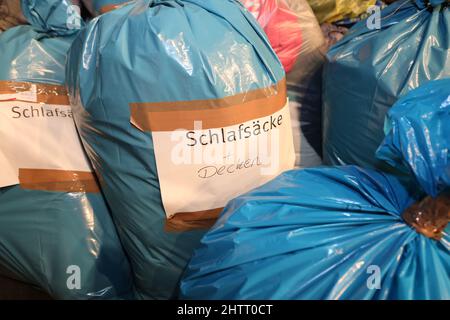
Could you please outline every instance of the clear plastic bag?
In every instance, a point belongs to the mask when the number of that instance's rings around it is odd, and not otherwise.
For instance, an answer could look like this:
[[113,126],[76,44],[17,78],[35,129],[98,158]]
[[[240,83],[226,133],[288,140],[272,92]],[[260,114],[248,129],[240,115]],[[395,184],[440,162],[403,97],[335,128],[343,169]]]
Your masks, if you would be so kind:
[[296,155],[296,167],[313,167],[321,164],[322,147],[321,134],[321,79],[322,67],[325,60],[324,54],[325,50],[324,39],[317,21],[306,0],[244,0],[243,3],[263,28],[267,35],[270,43],[282,63],[287,74],[288,95],[290,99],[291,121],[293,130]]

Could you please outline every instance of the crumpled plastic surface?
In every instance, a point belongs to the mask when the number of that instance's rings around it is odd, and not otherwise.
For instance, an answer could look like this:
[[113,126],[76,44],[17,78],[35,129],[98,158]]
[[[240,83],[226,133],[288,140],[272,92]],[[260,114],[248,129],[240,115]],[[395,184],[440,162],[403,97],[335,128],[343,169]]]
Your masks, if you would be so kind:
[[81,0],[82,2],[88,10],[93,16],[97,16],[115,9],[119,6],[132,1],[128,0]]
[[34,28],[37,32],[44,32],[53,35],[68,35],[77,33],[84,23],[81,17],[79,8],[77,5],[80,1],[66,0],[21,0],[22,12],[26,19]]
[[285,69],[286,73],[290,72],[293,68],[297,60],[302,48],[302,26],[297,14],[290,9],[287,3],[283,0],[243,0],[242,2],[257,20],[263,28],[268,37],[272,47],[277,54]]
[[[121,245],[107,206],[101,193],[71,192],[69,193],[22,189],[19,185],[0,188],[0,263],[2,271],[6,270],[7,276],[38,287],[57,299],[111,299],[132,297],[132,281],[130,267]],[[19,26],[8,30],[0,35],[0,80],[23,81],[37,83],[63,85],[65,77],[65,61],[73,36],[57,37],[35,31],[34,26]],[[78,266],[81,273],[80,282],[80,289],[70,289],[68,285],[72,272],[71,266]],[[60,29],[54,21],[44,22],[56,30]]]
[[430,6],[433,7],[438,6],[442,4],[448,3],[448,0],[415,0],[415,3],[421,8],[426,8]]
[[0,2],[0,33],[12,27],[23,24],[26,24],[26,20],[22,13],[21,9],[20,0],[4,0]]
[[[163,208],[151,133],[138,130],[130,123],[130,102],[152,102],[198,100],[223,98],[276,84],[284,78],[282,66],[257,23],[239,2],[218,0],[148,1],[136,2],[102,15],[92,21],[74,42],[68,58],[68,85],[77,124],[89,156],[102,183],[102,188],[113,213],[123,244],[132,263],[136,286],[141,298],[165,299],[175,296],[181,274],[205,230],[174,233],[165,232],[166,215]],[[166,21],[177,21],[174,25]]]
[[428,9],[419,7],[413,0],[399,0],[382,11],[381,30],[369,30],[364,20],[354,26],[346,37],[330,49],[324,73],[323,102],[324,134],[323,138],[324,162],[331,165],[354,164],[364,167],[377,167],[383,164],[375,159],[375,152],[384,137],[383,128],[384,120],[388,110],[400,97],[430,80],[442,79],[450,76],[449,42],[450,8],[443,5]]
[[385,128],[386,137],[377,152],[377,157],[384,160],[404,173],[414,176],[422,188],[426,193],[434,197],[450,188],[450,79],[444,79],[430,82],[409,93],[398,101],[388,112]]
[[332,23],[341,20],[355,18],[366,12],[369,7],[373,6],[376,2],[376,0],[309,0],[308,1],[315,13],[320,23]]
[[[286,172],[274,180],[230,202],[215,225],[204,237],[190,262],[180,285],[181,297],[189,299],[405,299],[450,299],[450,210],[448,146],[450,138],[449,129],[450,79],[428,82],[399,100],[391,109],[386,122],[387,135],[377,155],[402,171],[403,175],[393,175],[370,169],[362,169],[355,166],[327,167]],[[417,179],[423,190],[417,188]]]
[[189,264],[180,286],[181,296],[188,299],[388,299],[450,299],[450,263],[449,226],[440,241],[433,240],[418,233],[401,219],[402,212],[423,196],[414,194],[414,185],[406,187],[394,176],[368,169],[362,169],[351,166],[288,171],[268,184],[230,202],[217,223],[205,236]]
[[321,81],[322,67],[325,61],[325,54],[324,39],[317,21],[306,0],[243,0],[243,4],[252,14],[263,28],[273,48],[282,63],[287,74],[288,93],[290,101],[291,116],[296,154],[296,166],[301,168],[317,166],[321,164],[322,147],[321,110]]

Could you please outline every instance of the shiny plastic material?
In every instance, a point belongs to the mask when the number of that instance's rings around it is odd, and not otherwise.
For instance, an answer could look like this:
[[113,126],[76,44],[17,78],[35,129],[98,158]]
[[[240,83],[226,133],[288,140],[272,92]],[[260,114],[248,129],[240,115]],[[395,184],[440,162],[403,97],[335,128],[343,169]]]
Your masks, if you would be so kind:
[[382,163],[376,160],[375,153],[384,137],[383,126],[386,113],[400,97],[428,81],[450,77],[450,7],[443,5],[421,9],[413,0],[399,0],[382,11],[381,29],[369,29],[365,20],[355,25],[347,36],[329,51],[324,74],[323,100],[324,120],[324,136],[323,146],[325,163],[334,165],[355,164],[365,167],[378,167]]
[[[57,299],[108,299],[132,297],[132,281],[130,269],[102,194],[98,192],[98,188],[89,188],[92,192],[67,192],[49,191],[45,188],[28,187],[21,185],[0,188],[0,270],[8,276],[38,287]],[[34,26],[18,26],[0,34],[0,80],[11,81],[11,84],[18,82],[28,82],[59,85],[64,85],[66,54],[73,39],[73,36],[57,37],[35,31]],[[85,183],[73,175],[73,186],[77,189]],[[43,25],[47,25],[56,30],[61,30],[54,21],[46,21]],[[55,91],[49,94],[62,94]]]
[[450,80],[445,79],[430,82],[412,91],[401,99],[389,110],[385,126],[386,137],[377,152],[377,157],[387,162],[401,171],[414,176],[424,191],[434,197],[450,188]]
[[94,16],[98,16],[99,15],[110,11],[116,9],[120,6],[127,3],[132,2],[129,0],[82,0],[82,2],[90,13]]
[[132,263],[137,288],[143,298],[165,299],[175,296],[178,282],[182,272],[205,231],[167,232],[165,226],[167,219],[161,200],[161,193],[156,164],[152,132],[142,132],[130,123],[130,103],[158,103],[167,108],[168,102],[209,100],[231,97],[245,101],[248,92],[253,90],[270,95],[284,94],[280,89],[263,90],[283,81],[284,70],[257,23],[240,2],[229,0],[216,0],[154,1],[146,0],[133,3],[104,14],[93,20],[74,42],[68,58],[68,81],[70,94],[77,124],[89,156],[102,183],[102,188],[110,205],[123,243]]
[[83,23],[80,13],[79,8],[75,6],[79,3],[79,1],[69,0],[21,0],[22,12],[26,19],[34,28],[37,32],[44,32],[53,35],[66,35],[73,34],[79,31]]
[[450,265],[449,226],[441,241],[433,240],[418,233],[401,218],[402,212],[423,197],[410,192],[396,177],[373,170],[365,170],[352,166],[298,170],[288,172],[262,187],[231,201],[214,227],[206,234],[191,260],[181,284],[181,297],[193,299],[450,299]]
[[367,9],[375,4],[377,0],[308,0],[320,23],[330,23],[346,19],[356,18],[367,11]]
[[301,51],[302,45],[302,27],[298,15],[292,11],[284,0],[245,0],[241,3],[252,13],[263,28],[268,37],[272,47],[277,54],[285,69],[286,73],[290,72],[293,68]]
[[243,0],[243,4],[255,17],[265,31],[272,46],[282,63],[287,74],[288,95],[290,99],[291,119],[293,130],[296,155],[296,166],[304,168],[321,165],[322,146],[321,109],[321,80],[322,67],[325,60],[325,54],[324,39],[317,21],[306,0]]

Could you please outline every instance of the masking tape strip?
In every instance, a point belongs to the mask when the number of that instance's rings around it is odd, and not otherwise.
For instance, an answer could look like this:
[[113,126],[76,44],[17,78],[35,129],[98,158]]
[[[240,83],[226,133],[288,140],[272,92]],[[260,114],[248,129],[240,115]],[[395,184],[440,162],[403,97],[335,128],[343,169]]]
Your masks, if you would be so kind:
[[225,127],[230,126],[260,118],[270,115],[282,109],[285,105],[287,100],[286,89],[286,80],[284,79],[275,85],[220,99],[150,103],[130,103],[130,110],[131,117],[130,122],[140,130],[149,132],[160,131],[173,131],[179,129],[194,130],[197,122],[201,121],[201,129],[207,129]]
[[99,193],[100,191],[96,178],[92,172],[56,170],[46,169],[27,169],[21,168],[19,171],[19,182],[22,189],[46,191],[69,192],[76,192]]
[[196,212],[191,212],[179,213],[175,214],[171,219],[166,220],[165,229],[166,232],[179,232],[190,231],[200,229],[208,229],[213,226],[223,209],[222,207],[214,209]]
[[[64,86],[47,84],[34,83],[26,82],[4,81],[0,81],[0,95],[10,95],[24,93],[31,91],[35,86],[36,90],[37,101],[33,102],[52,104],[65,105],[70,105],[68,96],[67,91]],[[16,99],[20,101],[20,98]]]

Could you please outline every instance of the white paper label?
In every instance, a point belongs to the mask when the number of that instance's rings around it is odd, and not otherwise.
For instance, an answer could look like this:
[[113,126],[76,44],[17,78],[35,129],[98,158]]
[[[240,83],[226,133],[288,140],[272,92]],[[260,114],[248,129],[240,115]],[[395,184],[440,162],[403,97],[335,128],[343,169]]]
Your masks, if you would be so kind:
[[224,207],[228,201],[269,181],[281,173],[294,167],[295,158],[289,108],[288,102],[283,108],[271,115],[231,126],[203,130],[201,121],[194,123],[194,130],[160,131],[152,132],[159,180],[163,204],[168,218],[178,213],[205,211]]
[[[91,168],[83,150],[76,130],[71,111],[70,106],[20,101],[16,100],[6,101],[11,99],[10,95],[0,95],[0,187],[14,185],[19,183],[19,168],[69,170],[91,172]],[[32,91],[27,94],[21,93],[19,99],[36,101]]]

